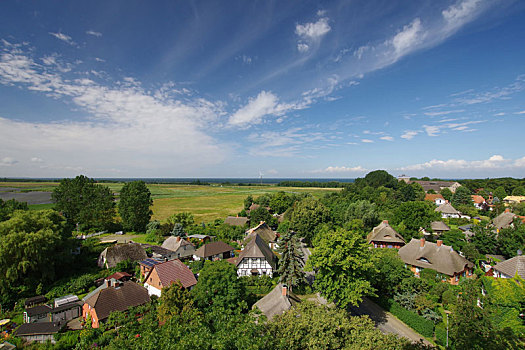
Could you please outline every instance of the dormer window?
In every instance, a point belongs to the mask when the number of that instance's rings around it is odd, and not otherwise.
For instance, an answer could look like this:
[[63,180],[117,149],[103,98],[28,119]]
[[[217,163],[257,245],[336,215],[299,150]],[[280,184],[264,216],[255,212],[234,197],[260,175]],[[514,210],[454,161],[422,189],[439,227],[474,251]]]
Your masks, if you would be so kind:
[[430,264],[429,260],[423,257],[422,257],[417,260],[419,260],[423,262],[428,263]]

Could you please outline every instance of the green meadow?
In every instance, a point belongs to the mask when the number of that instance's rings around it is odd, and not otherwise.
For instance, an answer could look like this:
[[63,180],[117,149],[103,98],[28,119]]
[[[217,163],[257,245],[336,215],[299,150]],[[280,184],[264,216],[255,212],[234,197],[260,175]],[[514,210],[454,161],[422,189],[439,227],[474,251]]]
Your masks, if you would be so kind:
[[[229,215],[235,215],[243,209],[244,199],[249,195],[256,197],[268,193],[274,193],[280,191],[299,193],[307,192],[316,197],[320,197],[329,192],[339,191],[341,189],[319,188],[280,187],[274,185],[252,186],[243,186],[212,184],[208,186],[198,185],[170,184],[147,184],[154,201],[153,208],[153,219],[162,221],[174,213],[183,212],[189,212],[194,215],[196,223],[209,222],[219,218],[224,218]],[[0,188],[13,188],[20,191],[51,191],[59,184],[52,182],[0,182]],[[102,185],[109,187],[114,193],[118,194],[124,183],[107,183]],[[52,208],[52,204],[29,205],[32,210]]]

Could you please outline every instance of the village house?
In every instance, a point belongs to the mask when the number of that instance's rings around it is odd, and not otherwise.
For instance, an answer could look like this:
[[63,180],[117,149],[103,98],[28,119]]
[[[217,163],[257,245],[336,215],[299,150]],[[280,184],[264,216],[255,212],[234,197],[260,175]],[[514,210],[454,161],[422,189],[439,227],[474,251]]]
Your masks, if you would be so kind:
[[396,248],[398,249],[405,245],[405,241],[403,237],[392,228],[386,219],[382,223],[377,226],[368,234],[367,239],[368,243],[372,245],[375,248]]
[[499,215],[493,219],[492,224],[497,231],[498,232],[502,229],[510,227],[513,227],[514,223],[513,223],[515,219],[520,218],[515,214],[510,211],[511,210],[507,208],[506,210]]
[[258,309],[266,316],[268,321],[272,320],[274,316],[281,315],[302,301],[297,296],[290,291],[288,289],[285,285],[279,283],[273,290],[254,304],[253,307]]
[[507,206],[517,204],[525,202],[525,196],[506,196],[503,200],[503,201],[506,207]]
[[460,277],[472,278],[474,264],[469,261],[455,252],[451,246],[443,245],[441,240],[438,240],[437,243],[427,242],[423,239],[413,239],[406,245],[398,250],[399,255],[407,267],[413,272],[416,277],[420,277],[420,274],[423,269],[432,269],[439,273],[448,276],[443,281],[447,282],[454,285],[458,284]]
[[482,196],[478,195],[471,195],[472,201],[474,205],[475,208],[479,210],[484,208],[487,204],[485,200]]
[[140,244],[134,243],[128,243],[126,244],[118,244],[107,248],[103,250],[98,259],[98,266],[101,268],[113,268],[119,263],[126,260],[136,261],[140,261],[145,259],[148,257],[144,249]]
[[485,275],[490,276],[497,278],[513,278],[517,275],[523,279],[525,279],[525,256],[521,255],[516,256],[516,257],[496,263]]
[[53,305],[38,305],[28,308],[26,308],[23,315],[24,323],[33,323],[56,322],[66,322],[81,316],[81,308],[83,303],[79,301],[78,297],[74,295],[69,295],[67,296],[55,299]]
[[224,224],[227,224],[232,226],[236,226],[243,227],[248,224],[249,220],[247,217],[232,216],[228,216],[224,221]]
[[179,260],[175,259],[170,261],[163,262],[153,265],[148,274],[144,276],[143,280],[144,282],[144,286],[148,291],[149,295],[155,295],[161,297],[162,289],[169,286],[173,283],[179,281],[185,289],[192,289],[197,283],[195,276],[189,268]]
[[277,258],[264,240],[257,234],[252,236],[240,254],[236,261],[237,271],[238,276],[260,276],[265,275],[272,277],[274,272],[277,267]]
[[446,202],[442,195],[440,194],[425,194],[425,200],[428,201],[435,202],[433,203],[437,206],[444,204]]
[[430,181],[416,180],[414,181],[410,181],[407,183],[416,183],[420,184],[423,188],[425,192],[432,190],[438,193],[445,188],[447,188],[453,193],[455,193],[456,189],[460,187],[462,185],[455,181]]
[[166,249],[173,252],[172,257],[167,260],[178,259],[182,260],[191,259],[195,252],[195,246],[191,243],[183,238],[174,236],[171,236],[165,240],[162,245],[162,248]]
[[431,223],[431,229],[435,235],[440,235],[446,232],[450,231],[450,227],[447,225],[442,221],[435,221]]
[[221,241],[215,241],[206,244],[202,246],[197,250],[193,256],[194,260],[201,260],[201,259],[214,261],[215,260],[228,259],[234,256],[233,252],[234,248],[227,244]]
[[442,218],[459,218],[461,217],[461,213],[454,208],[447,200],[445,203],[439,206],[435,209],[435,211],[440,213]]
[[142,286],[130,281],[113,283],[106,281],[104,284],[88,294],[83,299],[84,303],[82,309],[82,315],[85,321],[90,316],[93,328],[98,328],[101,322],[106,321],[112,311],[127,311],[129,308],[145,304],[150,301],[148,290]]
[[245,232],[246,237],[243,243],[245,245],[250,241],[252,237],[255,237],[255,235],[259,235],[263,240],[267,244],[268,244],[271,249],[275,249],[277,242],[278,237],[277,233],[270,228],[263,220],[255,227],[251,228]]

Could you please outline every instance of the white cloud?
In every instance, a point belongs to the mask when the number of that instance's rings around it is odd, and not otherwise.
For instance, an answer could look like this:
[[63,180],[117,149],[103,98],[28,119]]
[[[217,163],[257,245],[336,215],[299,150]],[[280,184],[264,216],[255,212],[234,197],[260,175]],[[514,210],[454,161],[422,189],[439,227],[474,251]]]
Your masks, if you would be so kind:
[[382,140],[389,141],[394,141],[394,138],[391,136],[383,136],[379,138]]
[[517,112],[513,113],[516,114],[520,115],[525,114],[525,110]]
[[33,157],[29,160],[32,162],[40,163],[43,162],[43,159],[37,157]]
[[374,141],[369,139],[362,139],[361,141],[364,143],[374,143]]
[[87,30],[89,31],[86,31],[86,34],[98,37],[101,37],[102,35],[102,33],[91,30]]
[[93,58],[96,60],[94,61],[101,62],[107,62],[105,60],[97,57]]
[[329,24],[329,19],[326,17],[322,17],[316,22],[311,22],[303,24],[297,24],[295,30],[296,35],[301,39],[298,42],[297,47],[298,51],[302,53],[309,51],[312,45],[317,46],[320,42],[323,36],[332,30]]
[[65,42],[69,44],[69,45],[73,45],[75,44],[71,37],[65,34],[59,32],[57,33],[49,32],[49,34],[60,40]]
[[5,167],[11,166],[19,162],[11,157],[4,157],[0,159],[0,166],[7,166]]
[[407,131],[405,131],[401,136],[401,138],[408,140],[410,140],[416,136],[419,132],[420,131],[409,130]]
[[493,91],[477,92],[470,90],[462,94],[454,100],[456,103],[469,105],[482,103],[486,103],[490,102],[494,100],[503,100],[510,99],[512,95],[523,90],[525,81],[525,73],[516,77],[515,81],[508,85],[501,88],[495,88],[491,90]]
[[398,33],[392,38],[391,43],[393,45],[395,52],[397,56],[402,56],[411,51],[418,45],[422,42],[426,34],[421,24],[421,20],[419,18],[415,18],[409,25],[404,26],[403,30]]
[[[123,169],[138,176],[152,175],[181,176],[204,166],[221,162],[229,150],[229,146],[221,145],[206,132],[224,114],[222,101],[213,102],[200,98],[190,98],[178,99],[162,93],[148,92],[135,79],[129,79],[110,85],[102,85],[89,79],[65,79],[60,71],[49,66],[45,68],[39,65],[27,54],[8,45],[0,55],[0,84],[18,86],[30,90],[39,91],[52,98],[64,100],[89,113],[89,119],[73,121],[56,120],[48,123],[18,121],[0,117],[0,149],[18,159],[28,159],[27,154],[38,153],[46,162],[50,176],[61,176],[68,166],[71,170],[79,166],[104,176],[109,169]],[[114,150],[111,156],[105,156],[108,149]],[[20,142],[20,135],[24,135],[24,142]],[[21,163],[20,167],[34,162]],[[35,175],[26,168],[28,175]]]
[[506,159],[500,155],[494,155],[485,160],[473,160],[471,161],[459,159],[454,159],[442,160],[434,159],[424,163],[416,164],[403,167],[396,169],[402,171],[422,171],[420,170],[438,171],[447,170],[445,171],[464,170],[483,170],[487,171],[492,170],[504,170],[520,168],[525,168],[525,157],[514,160],[510,159]]
[[439,122],[443,124],[433,125],[423,125],[423,129],[424,129],[428,136],[436,136],[445,130],[466,131],[475,131],[469,126],[485,122],[484,120],[469,121],[458,123],[444,123],[450,121],[454,121],[454,119],[446,119]]
[[454,113],[460,113],[465,111],[464,109],[460,109],[461,110],[438,111],[432,112],[426,112],[424,113],[425,115],[433,117],[434,116],[442,116]]
[[480,9],[481,0],[458,0],[457,3],[442,11],[442,15],[446,22],[453,27],[456,27],[461,25],[470,18],[477,14]]
[[355,173],[362,174],[366,172],[368,170],[361,166],[350,167],[342,166],[329,166],[329,167],[322,169],[311,171],[313,173]]

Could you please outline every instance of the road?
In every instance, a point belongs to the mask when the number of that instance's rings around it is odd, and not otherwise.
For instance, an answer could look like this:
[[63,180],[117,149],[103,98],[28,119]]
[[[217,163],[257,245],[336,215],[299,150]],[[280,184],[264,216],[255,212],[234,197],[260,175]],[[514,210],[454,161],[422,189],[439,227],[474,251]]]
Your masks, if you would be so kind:
[[425,345],[432,345],[419,334],[410,328],[390,313],[386,311],[370,300],[365,298],[359,307],[351,307],[351,313],[354,315],[367,315],[375,322],[378,329],[386,334],[395,334],[399,336],[407,338],[412,341],[416,342],[422,339]]

